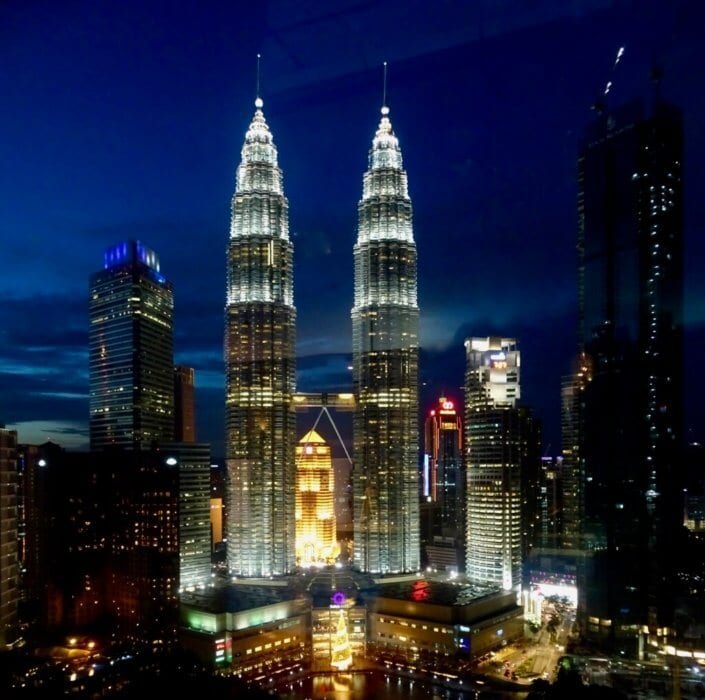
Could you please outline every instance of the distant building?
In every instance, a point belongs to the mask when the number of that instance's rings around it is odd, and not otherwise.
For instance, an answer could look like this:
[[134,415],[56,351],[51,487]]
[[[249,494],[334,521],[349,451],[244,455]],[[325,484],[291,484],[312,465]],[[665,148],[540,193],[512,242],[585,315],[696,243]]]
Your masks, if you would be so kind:
[[636,651],[639,631],[646,624],[651,641],[661,640],[673,625],[678,541],[683,519],[682,489],[683,409],[683,128],[681,110],[657,98],[648,112],[640,101],[600,114],[586,130],[578,156],[579,346],[591,365],[591,377],[583,392],[581,455],[585,464],[585,528],[605,546],[594,554],[593,565],[585,579],[586,603],[581,612],[584,632],[614,649]]
[[463,461],[462,438],[462,418],[454,402],[442,396],[435,407],[429,411],[425,423],[425,445],[421,481],[422,489],[420,509],[421,513],[421,525],[422,559],[423,564],[440,570],[465,571],[465,467]]
[[195,392],[194,381],[194,368],[177,365],[174,369],[174,441],[185,443],[196,442]]
[[157,254],[137,241],[126,241],[110,247],[105,252],[103,269],[90,277],[89,328],[90,445],[92,450],[113,447],[132,449],[150,445],[154,441],[173,440],[174,427],[173,328],[173,293],[171,283],[161,274]]
[[541,460],[541,468],[539,476],[539,515],[536,530],[537,535],[535,545],[555,548],[561,545],[563,526],[563,456],[556,457],[544,456]]
[[17,501],[18,482],[17,471],[17,432],[0,426],[0,649],[10,648],[19,640],[20,636],[18,612],[20,575],[18,564],[18,524]]
[[538,517],[538,478],[540,443],[538,425],[527,408],[520,406],[520,352],[515,339],[486,337],[466,339],[465,412],[465,450],[467,485],[467,530],[466,574],[473,581],[492,584],[519,593],[522,581],[522,562],[533,545]]
[[163,444],[160,448],[167,465],[178,469],[179,479],[179,589],[184,590],[202,587],[211,584],[211,470],[210,445],[192,442]]
[[562,509],[561,542],[563,547],[570,549],[584,546],[585,490],[585,461],[582,449],[583,409],[583,394],[591,376],[591,368],[587,357],[583,354],[579,358],[578,367],[575,373],[562,378],[561,387],[561,414],[562,466],[561,473],[562,495]]
[[353,332],[353,388],[357,397],[353,423],[354,468],[353,477],[355,531],[354,538],[354,563],[361,571],[379,573],[418,571],[420,564],[418,479],[418,351],[417,256],[412,227],[412,207],[400,148],[389,118],[389,108],[385,105],[369,154],[369,166],[363,177],[363,194],[358,206],[358,234],[354,249],[354,304],[351,312]]

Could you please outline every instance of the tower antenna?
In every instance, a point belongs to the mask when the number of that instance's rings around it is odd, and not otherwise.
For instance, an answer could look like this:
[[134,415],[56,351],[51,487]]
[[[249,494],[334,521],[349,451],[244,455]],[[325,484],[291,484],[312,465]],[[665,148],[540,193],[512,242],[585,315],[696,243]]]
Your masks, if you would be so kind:
[[261,54],[257,53],[256,78],[256,97],[255,104],[257,108],[262,107],[263,103],[260,92],[260,64]]
[[382,113],[386,115],[389,111],[387,104],[387,63],[385,60],[383,63],[383,88]]

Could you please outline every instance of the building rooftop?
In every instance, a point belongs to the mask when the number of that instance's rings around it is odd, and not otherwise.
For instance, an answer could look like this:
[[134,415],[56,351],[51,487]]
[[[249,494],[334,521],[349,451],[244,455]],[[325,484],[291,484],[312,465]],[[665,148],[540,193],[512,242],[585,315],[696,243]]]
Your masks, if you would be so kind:
[[405,601],[435,605],[454,606],[464,606],[483,598],[501,593],[501,589],[493,585],[474,583],[463,581],[445,581],[423,578],[418,578],[413,580],[389,582],[379,581],[377,593],[379,597],[390,598]]
[[229,612],[234,613],[291,600],[301,597],[302,593],[299,587],[278,582],[273,585],[263,584],[228,584],[224,586],[192,592],[184,592],[181,596],[181,602],[186,605],[192,606],[215,613]]

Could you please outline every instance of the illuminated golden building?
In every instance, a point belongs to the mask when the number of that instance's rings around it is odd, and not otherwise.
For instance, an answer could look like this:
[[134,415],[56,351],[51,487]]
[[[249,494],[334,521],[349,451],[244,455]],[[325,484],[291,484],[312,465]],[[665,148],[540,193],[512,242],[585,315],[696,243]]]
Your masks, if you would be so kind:
[[305,567],[330,564],[334,562],[339,553],[339,548],[336,538],[336,527],[334,507],[334,476],[331,457],[331,449],[317,432],[310,430],[299,442],[296,448],[296,505],[295,509],[296,529],[296,560],[298,565]]

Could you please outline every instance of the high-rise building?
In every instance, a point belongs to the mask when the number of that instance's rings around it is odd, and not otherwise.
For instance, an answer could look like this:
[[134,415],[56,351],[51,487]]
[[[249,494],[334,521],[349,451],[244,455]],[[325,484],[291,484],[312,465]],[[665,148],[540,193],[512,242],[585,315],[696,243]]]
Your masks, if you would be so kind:
[[420,563],[419,537],[418,458],[418,354],[417,257],[412,228],[412,209],[400,148],[389,118],[389,108],[385,105],[369,154],[369,164],[363,179],[363,194],[358,206],[358,235],[354,250],[354,305],[352,311],[353,343],[353,384],[357,399],[353,424],[354,467],[353,478],[354,508],[354,565],[367,572],[384,573],[418,570]]
[[561,518],[561,545],[571,550],[586,546],[583,539],[585,511],[584,507],[585,473],[584,458],[581,451],[581,436],[583,391],[590,379],[590,367],[586,357],[581,355],[575,373],[563,377],[561,383],[561,439],[562,443],[561,494],[562,513]]
[[683,370],[683,221],[682,188],[683,132],[681,112],[675,107],[657,98],[648,111],[640,100],[601,114],[586,130],[578,158],[578,217],[580,347],[592,366],[592,375],[583,392],[583,429],[581,449],[585,462],[586,486],[585,497],[586,527],[597,531],[597,541],[604,541],[604,548],[594,554],[592,571],[585,580],[587,633],[615,646],[632,644],[643,624],[655,635],[672,625],[674,599],[674,570],[678,533],[682,522],[681,477]]
[[138,241],[126,241],[110,247],[105,252],[103,270],[91,276],[89,308],[90,443],[92,451],[112,446],[132,449],[161,440],[173,439],[174,403],[173,355],[173,293],[171,283],[160,273],[158,255]]
[[441,397],[436,407],[430,410],[425,422],[425,445],[421,484],[421,526],[422,558],[425,565],[440,569],[465,571],[465,472],[462,447],[462,419],[454,403],[446,397]]
[[196,441],[195,407],[194,388],[194,368],[177,365],[174,369],[174,441],[190,443]]
[[0,425],[0,649],[5,649],[14,645],[19,639],[18,610],[20,583],[18,560],[18,529],[17,506],[18,477],[17,472],[17,433]]
[[227,562],[232,574],[243,576],[267,576],[287,573],[293,568],[295,559],[295,416],[292,398],[295,388],[295,308],[293,302],[293,248],[288,229],[288,203],[282,189],[282,172],[278,165],[276,147],[262,111],[262,100],[258,97],[255,103],[256,110],[246,135],[237,172],[227,256],[227,296],[225,316],[226,436],[225,444],[228,491]]
[[494,584],[518,592],[522,581],[522,558],[528,553],[538,512],[538,467],[540,444],[538,426],[527,408],[520,406],[520,353],[516,340],[511,338],[484,337],[466,339],[465,412],[465,436],[467,495],[467,543],[466,574],[474,581]]
[[155,446],[153,450],[109,455],[113,463],[113,491],[111,498],[113,511],[110,524],[109,597],[111,612],[116,618],[116,633],[118,637],[148,648],[163,648],[175,643],[178,621],[178,600],[180,569],[180,520],[181,468],[172,450],[168,452]]
[[211,522],[210,445],[205,443],[181,442],[161,445],[166,464],[178,469],[179,485],[178,515],[179,519],[179,589],[203,588],[211,582]]
[[340,551],[336,539],[335,497],[334,474],[331,457],[331,448],[315,430],[310,430],[299,442],[296,448],[296,560],[298,565],[305,567],[311,566],[330,565],[334,563]]

